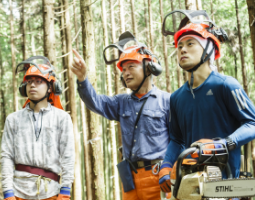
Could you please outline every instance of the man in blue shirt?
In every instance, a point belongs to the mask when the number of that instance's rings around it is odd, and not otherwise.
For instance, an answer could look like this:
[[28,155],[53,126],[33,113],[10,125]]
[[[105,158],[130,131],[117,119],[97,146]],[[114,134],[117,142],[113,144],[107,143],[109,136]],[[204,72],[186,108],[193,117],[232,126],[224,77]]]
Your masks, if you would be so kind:
[[[170,94],[162,91],[152,85],[152,77],[153,66],[150,70],[150,66],[155,64],[152,53],[145,47],[130,46],[126,51],[121,53],[117,66],[122,73],[122,78],[125,86],[133,91],[131,94],[118,94],[114,96],[98,95],[89,81],[87,74],[87,67],[81,56],[74,50],[73,51],[76,56],[73,61],[72,68],[73,73],[77,75],[78,81],[78,91],[81,98],[90,110],[105,117],[110,120],[115,120],[120,122],[122,135],[123,151],[123,157],[128,158],[137,169],[138,174],[132,173],[135,189],[127,192],[123,192],[123,200],[156,200],[160,199],[160,188],[158,184],[159,176],[152,173],[152,167],[164,158],[166,150],[170,140],[168,130],[170,99]],[[147,100],[140,115],[140,119],[135,127],[135,123],[140,109],[145,100]]]
[[[170,102],[170,138],[171,138],[159,175],[160,177],[159,184],[168,186],[160,188],[165,192],[171,192],[169,173],[182,150],[180,146],[184,144],[187,149],[196,141],[201,143],[214,142],[213,138],[220,137],[227,147],[229,151],[229,162],[233,176],[238,178],[239,174],[240,164],[241,146],[247,143],[255,138],[255,110],[254,106],[238,82],[234,78],[217,73],[216,67],[213,65],[213,61],[220,57],[220,42],[207,25],[202,24],[189,23],[174,34],[175,47],[177,48],[178,61],[180,66],[189,73],[189,79],[185,84],[171,95]],[[213,147],[217,148],[218,144]]]

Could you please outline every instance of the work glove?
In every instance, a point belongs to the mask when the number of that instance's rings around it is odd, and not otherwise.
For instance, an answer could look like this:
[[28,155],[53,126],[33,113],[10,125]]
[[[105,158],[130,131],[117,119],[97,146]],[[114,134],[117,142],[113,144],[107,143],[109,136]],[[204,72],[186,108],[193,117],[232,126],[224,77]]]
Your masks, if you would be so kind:
[[11,188],[11,190],[6,190],[8,191],[3,192],[4,196],[4,200],[16,200],[15,195],[14,197],[14,192]]
[[[200,145],[202,143],[209,143],[211,144],[207,144],[203,146],[203,148],[202,153],[205,154],[212,154],[212,151],[208,149],[214,149],[223,148],[223,145],[222,145],[218,143],[222,143],[226,145],[226,140],[224,139],[217,140],[207,139],[201,139],[191,144],[191,147],[196,147]],[[195,151],[191,156],[192,158],[196,158],[199,157],[199,151]],[[218,153],[220,153],[219,151]]]
[[163,162],[160,168],[159,175],[159,184],[162,192],[167,193],[171,192],[171,188],[170,175],[169,173],[172,171],[172,167],[170,163],[166,162]]
[[72,190],[68,187],[61,187],[60,192],[57,198],[57,200],[70,200],[70,190]]

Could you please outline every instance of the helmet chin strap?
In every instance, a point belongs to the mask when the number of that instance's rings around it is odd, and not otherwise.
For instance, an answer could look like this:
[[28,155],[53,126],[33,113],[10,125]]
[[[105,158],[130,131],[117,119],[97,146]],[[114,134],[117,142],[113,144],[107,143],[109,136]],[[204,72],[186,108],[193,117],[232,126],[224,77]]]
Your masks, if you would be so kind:
[[135,90],[133,90],[133,94],[135,94],[139,91],[147,77],[148,77],[146,74],[146,70],[145,59],[143,59],[143,67],[144,77],[141,83],[137,89]]
[[[193,72],[197,70],[200,66],[208,60],[209,60],[209,59],[212,54],[214,50],[212,47],[212,49],[208,55],[207,56],[206,58],[206,53],[209,46],[209,41],[210,43],[209,38],[207,42],[207,43],[202,55],[200,62],[195,66],[191,69],[186,71],[191,72],[191,76],[190,85],[189,83],[190,90],[192,94],[194,99],[195,99],[195,96],[193,90],[194,76]],[[182,68],[180,64],[178,65]]]

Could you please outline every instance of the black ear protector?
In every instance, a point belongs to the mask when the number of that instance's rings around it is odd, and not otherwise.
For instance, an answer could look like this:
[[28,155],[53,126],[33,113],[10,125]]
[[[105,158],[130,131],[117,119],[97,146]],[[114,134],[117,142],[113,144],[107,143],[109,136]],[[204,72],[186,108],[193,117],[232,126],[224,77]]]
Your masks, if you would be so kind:
[[[160,62],[156,55],[152,54],[152,52],[147,49],[143,48],[139,48],[141,49],[138,51],[140,54],[146,54],[151,56],[151,60],[148,64],[147,66],[150,72],[155,76],[157,76],[161,74],[162,72],[162,67]],[[127,86],[123,77],[123,73],[121,73],[120,80],[123,86],[123,87],[127,88]],[[155,61],[154,63],[153,58],[157,58],[155,59],[159,62],[157,64]],[[145,65],[145,63],[143,60],[143,65]],[[144,76],[145,74],[145,78],[147,77],[145,73]],[[145,67],[144,69],[144,74],[145,72]]]
[[19,91],[22,97],[27,97],[26,87],[27,83],[23,82],[22,82],[19,87]]
[[[151,60],[148,64],[148,68],[151,73],[155,76],[157,76],[161,74],[162,72],[162,67],[160,62],[156,56],[154,55],[152,55],[152,59]],[[159,63],[153,62],[153,58],[155,58],[159,61],[157,62]]]
[[[151,56],[151,60],[148,64],[147,66],[150,72],[155,76],[157,76],[161,74],[162,72],[162,67],[160,62],[156,55],[155,55],[150,51],[147,49],[141,48],[138,52],[141,54],[146,54]],[[159,63],[154,62],[153,59],[154,57],[158,62]]]
[[52,91],[55,95],[59,95],[62,94],[62,88],[61,83],[58,78],[57,81],[53,82],[52,87]]

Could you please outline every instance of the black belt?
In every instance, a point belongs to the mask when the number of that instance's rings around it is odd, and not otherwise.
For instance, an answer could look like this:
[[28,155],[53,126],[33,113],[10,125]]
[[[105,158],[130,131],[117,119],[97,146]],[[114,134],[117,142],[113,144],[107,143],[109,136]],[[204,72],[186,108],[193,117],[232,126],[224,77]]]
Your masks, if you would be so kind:
[[157,160],[146,161],[142,161],[132,162],[132,164],[136,169],[143,168],[152,167],[150,166],[154,165],[159,162],[163,160],[155,159]]

